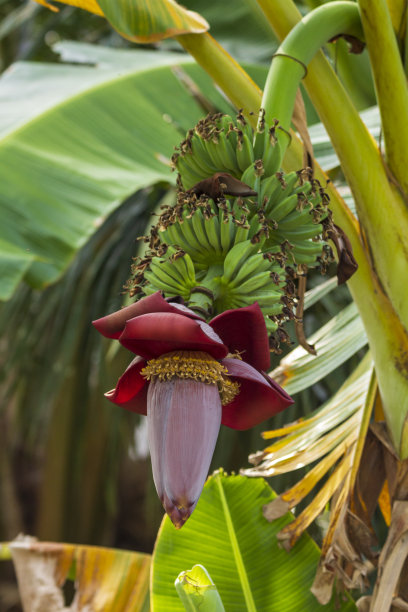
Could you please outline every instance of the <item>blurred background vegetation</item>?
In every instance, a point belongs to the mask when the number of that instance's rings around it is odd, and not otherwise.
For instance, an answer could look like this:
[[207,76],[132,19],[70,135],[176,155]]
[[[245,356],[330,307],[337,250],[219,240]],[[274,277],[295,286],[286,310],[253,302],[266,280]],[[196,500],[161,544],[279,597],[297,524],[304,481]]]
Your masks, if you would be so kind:
[[[100,338],[91,325],[92,320],[119,308],[124,303],[123,287],[139,245],[136,238],[145,232],[153,212],[163,200],[172,197],[173,183],[169,170],[169,182],[156,183],[136,192],[118,205],[80,249],[61,278],[43,291],[22,284],[0,310],[2,404],[0,414],[0,540],[11,540],[20,532],[29,533],[42,539],[104,545],[151,552],[163,512],[154,489],[147,449],[145,420],[112,405],[103,398],[103,392],[113,387],[129,360],[127,352]],[[0,70],[12,72],[14,62],[44,62],[58,64],[62,57],[53,49],[59,41],[70,40],[122,49],[139,49],[116,34],[104,19],[64,5],[57,14],[27,0],[0,0]],[[211,33],[239,61],[258,65],[262,76],[278,44],[263,19],[255,0],[235,0],[233,18],[216,2],[184,0],[184,5],[203,14],[211,25]],[[230,472],[248,466],[247,456],[263,446],[259,433],[308,414],[336,391],[361,358],[360,350],[350,360],[314,386],[297,394],[295,405],[269,423],[247,432],[236,432],[222,427],[211,468],[223,467]],[[308,335],[320,327],[351,301],[346,287],[341,287],[324,296],[304,318]],[[372,86],[369,80],[353,92],[361,109],[373,103]],[[278,492],[299,479],[299,471],[271,479],[270,483]],[[0,609],[15,610],[15,592],[4,590]],[[174,40],[148,46],[152,51],[182,51]],[[336,59],[340,71],[349,58],[339,50]],[[314,271],[307,287],[313,287],[322,281],[320,274]],[[309,123],[315,123],[319,118],[307,103]],[[11,569],[3,564],[0,568],[4,578]],[[272,368],[278,365],[280,357],[272,356]],[[298,5],[304,9],[319,3],[311,2]],[[332,170],[332,179],[339,179],[339,170]],[[206,112],[204,90],[202,115]],[[351,61],[365,62],[364,56]],[[180,141],[185,130],[179,128]]]

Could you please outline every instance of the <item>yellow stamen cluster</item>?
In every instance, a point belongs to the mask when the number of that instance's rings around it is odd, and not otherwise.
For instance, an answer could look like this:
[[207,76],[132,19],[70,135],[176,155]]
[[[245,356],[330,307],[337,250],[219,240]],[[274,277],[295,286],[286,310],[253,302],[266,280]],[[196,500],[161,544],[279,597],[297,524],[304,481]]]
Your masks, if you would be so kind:
[[175,351],[163,355],[156,359],[149,360],[141,372],[142,376],[148,380],[168,381],[175,377],[183,379],[192,379],[207,384],[213,384],[217,385],[220,395],[222,406],[231,402],[239,392],[239,383],[233,381],[229,379],[227,369],[207,353],[200,351]]

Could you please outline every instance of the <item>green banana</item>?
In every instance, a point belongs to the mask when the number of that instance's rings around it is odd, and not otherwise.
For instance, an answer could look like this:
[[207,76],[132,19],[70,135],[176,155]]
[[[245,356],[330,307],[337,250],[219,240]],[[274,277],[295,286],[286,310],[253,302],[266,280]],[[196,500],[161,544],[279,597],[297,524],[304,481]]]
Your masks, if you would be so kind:
[[184,288],[180,289],[172,284],[167,283],[159,279],[158,278],[155,273],[147,271],[144,273],[144,277],[152,286],[156,286],[157,290],[163,291],[165,294],[173,296],[178,295],[184,298],[189,296],[189,291]]
[[302,254],[306,255],[319,254],[323,247],[323,242],[305,241],[301,243],[293,243],[293,250],[296,250],[296,254]]
[[157,258],[153,258],[151,262],[149,267],[152,274],[161,282],[173,287],[175,290],[185,292],[187,289],[183,282],[182,282],[168,269],[172,267],[171,262],[161,260]]
[[262,159],[265,149],[265,137],[268,130],[265,124],[265,127],[262,132],[256,131],[253,137],[253,145],[254,155],[255,159]]
[[231,143],[228,138],[224,132],[223,132],[218,135],[219,142],[218,145],[222,159],[226,168],[235,175],[240,175],[240,169],[237,162],[236,154]]
[[277,233],[282,235],[286,239],[290,242],[296,242],[310,239],[319,235],[322,231],[322,226],[319,224],[314,225],[310,223],[309,225],[305,225],[298,228],[294,228],[290,230],[286,230],[279,228]]
[[270,176],[277,172],[279,169],[281,161],[281,150],[280,145],[278,140],[273,145],[270,141],[270,136],[269,138],[269,142],[267,142],[262,158],[265,172],[265,176]]
[[297,172],[293,171],[289,173],[284,175],[284,180],[286,184],[287,185],[283,188],[285,192],[292,193],[295,187],[295,186],[299,179]]
[[263,257],[261,253],[256,253],[248,258],[243,264],[238,272],[234,278],[230,281],[228,285],[230,288],[234,288],[238,285],[256,272],[261,272],[268,271],[270,267],[270,262]]
[[[194,249],[197,251],[201,250],[200,242],[195,232],[193,227],[192,218],[187,218],[189,211],[185,210],[183,212],[183,220],[178,222],[178,228],[185,238],[186,242]],[[197,212],[193,213],[197,215]]]
[[[253,164],[254,160],[254,154],[252,146],[251,140],[245,132],[240,132],[237,146],[236,155],[237,163],[242,173],[247,169],[250,164]],[[249,184],[242,177],[241,180],[247,184]]]
[[287,216],[294,210],[295,210],[298,202],[297,195],[293,194],[285,198],[280,201],[274,206],[269,211],[268,206],[266,211],[267,217],[274,221],[279,222]]
[[235,236],[234,241],[234,246],[247,240],[248,239],[249,231],[249,224],[245,224],[248,226],[244,227],[240,226],[242,225],[237,225],[236,228]]
[[222,247],[222,251],[225,255],[229,251],[230,247],[233,243],[235,231],[235,226],[232,221],[228,216],[225,221],[224,213],[220,209],[219,214],[220,238]]
[[297,254],[296,252],[296,258],[294,254],[295,263],[298,265],[300,264],[305,265],[312,266],[312,267],[318,264],[317,258],[318,254],[303,254],[301,253]]
[[261,199],[262,204],[267,197],[269,203],[279,200],[278,195],[282,193],[282,187],[276,175],[261,179],[260,199]]
[[233,289],[231,289],[231,293],[245,294],[246,293],[252,295],[253,292],[264,287],[268,287],[271,282],[271,276],[269,271],[264,272],[260,272],[259,274],[256,274],[247,280],[240,284],[240,286]]
[[221,152],[217,143],[213,142],[212,140],[208,140],[202,139],[202,142],[205,149],[209,158],[211,164],[216,167],[215,173],[216,172],[228,171],[228,169],[225,165]]
[[191,288],[197,285],[197,281],[196,278],[194,265],[192,259],[187,252],[184,256],[177,259],[176,262],[177,263],[179,262],[184,265],[186,273],[186,277],[189,281],[189,285],[191,285]]
[[222,248],[220,238],[220,230],[219,225],[218,216],[214,215],[208,219],[205,219],[204,224],[204,229],[206,233],[208,242],[209,242],[213,250],[217,253],[222,253]]
[[245,261],[258,250],[258,246],[252,244],[250,240],[246,240],[235,245],[227,254],[224,261],[224,273],[222,278],[228,283],[237,273]]
[[202,169],[206,176],[210,176],[218,171],[218,165],[214,163],[214,162],[205,145],[205,141],[195,132],[191,141],[192,152],[191,150],[190,156],[193,156]]
[[185,158],[180,155],[177,160],[175,165],[179,174],[180,174],[184,190],[188,190],[205,177],[202,173],[197,171],[190,166],[187,162]]
[[[196,283],[194,266],[190,256],[186,253],[185,255],[169,259],[174,274],[178,276],[185,285],[189,288],[195,286]],[[169,248],[165,256],[170,256],[170,250]],[[190,261],[191,266],[187,265],[186,261]]]
[[313,217],[311,215],[311,210],[308,206],[307,209],[302,210],[304,211],[295,210],[283,219],[279,224],[278,228],[280,231],[284,231],[303,226],[312,224],[316,227],[316,224],[313,224]]
[[201,210],[197,210],[192,216],[192,223],[194,231],[200,245],[200,249],[208,252],[212,252],[212,248],[207,238],[207,235],[204,228],[204,224],[205,222]]
[[272,334],[274,332],[278,329],[278,324],[274,321],[272,321],[269,317],[265,317],[265,322],[267,329],[268,335]]
[[245,170],[242,175],[240,180],[249,186],[254,189],[257,178],[258,178],[255,173],[255,168],[254,163],[250,163],[250,164]]

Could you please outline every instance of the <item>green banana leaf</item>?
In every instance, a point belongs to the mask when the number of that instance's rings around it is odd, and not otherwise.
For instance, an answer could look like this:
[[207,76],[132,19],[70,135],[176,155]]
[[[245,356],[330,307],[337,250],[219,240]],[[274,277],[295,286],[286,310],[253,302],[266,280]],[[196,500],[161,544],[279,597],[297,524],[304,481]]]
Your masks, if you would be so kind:
[[[230,107],[213,86],[208,76],[185,55],[138,50],[131,51],[103,49],[104,59],[97,60],[98,52],[94,51],[94,66],[80,66],[17,62],[0,80],[0,178],[2,185],[0,211],[3,221],[0,228],[0,272],[4,272],[6,282],[1,284],[0,299],[8,299],[22,279],[37,288],[42,288],[58,279],[76,253],[108,215],[135,191],[160,181],[175,183],[168,164],[174,149],[191,126],[206,112],[171,70],[173,66],[181,66],[193,79],[213,107],[226,111]],[[83,56],[86,45],[79,45]],[[265,73],[263,69],[258,72],[258,78]]]
[[278,546],[276,534],[293,519],[290,514],[269,524],[262,514],[262,507],[274,498],[275,494],[263,479],[247,479],[241,476],[227,476],[221,470],[208,479],[195,511],[180,531],[175,530],[168,517],[164,518],[156,543],[152,564],[151,585],[151,600],[152,612],[182,611],[183,607],[174,588],[174,581],[182,570],[195,564],[203,564],[209,573],[218,590],[225,608],[229,612],[255,611],[272,612],[303,612],[307,610],[318,610],[349,612],[356,609],[350,600],[334,602],[326,606],[320,606],[310,591],[319,558],[319,550],[309,536],[304,535],[289,553]]

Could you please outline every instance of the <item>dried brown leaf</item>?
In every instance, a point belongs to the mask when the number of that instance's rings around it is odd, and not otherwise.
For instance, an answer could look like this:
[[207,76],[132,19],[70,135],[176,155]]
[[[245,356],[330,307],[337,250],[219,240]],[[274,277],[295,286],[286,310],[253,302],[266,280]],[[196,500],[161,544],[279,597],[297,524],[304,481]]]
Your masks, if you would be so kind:
[[387,539],[380,555],[378,569],[377,579],[373,594],[371,612],[383,612],[390,609],[394,599],[397,595],[397,588],[401,572],[408,556],[408,501],[396,501],[393,506],[391,524]]

